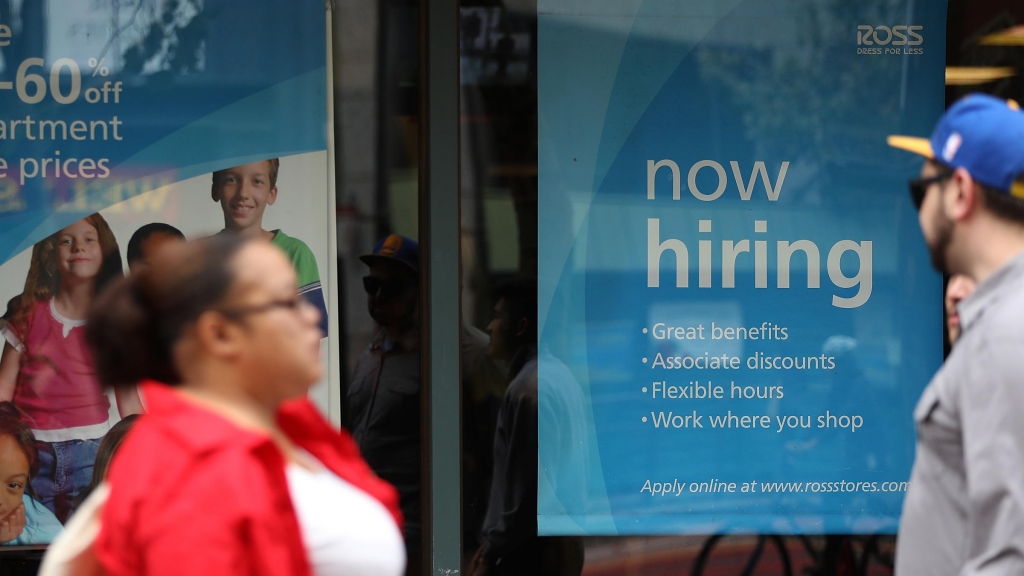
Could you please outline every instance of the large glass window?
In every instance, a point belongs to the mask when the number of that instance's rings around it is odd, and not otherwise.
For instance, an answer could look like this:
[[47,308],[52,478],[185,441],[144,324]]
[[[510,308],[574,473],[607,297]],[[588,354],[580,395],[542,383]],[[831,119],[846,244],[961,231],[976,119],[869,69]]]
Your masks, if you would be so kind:
[[379,476],[393,484],[399,492],[408,558],[407,574],[421,574],[423,559],[423,494],[421,483],[422,394],[420,305],[422,257],[419,251],[419,80],[418,3],[414,1],[348,0],[336,3],[334,24],[335,138],[336,145],[339,300],[342,304],[340,401],[343,425],[353,434],[365,459]]
[[[813,536],[714,536],[714,528],[686,536],[536,537],[536,442],[544,465],[544,439],[515,428],[524,421],[543,429],[545,403],[521,388],[523,380],[536,384],[538,355],[575,368],[591,339],[606,339],[608,355],[642,353],[618,333],[634,327],[608,324],[605,331],[586,330],[587,342],[567,340],[538,353],[535,339],[521,333],[519,321],[537,312],[538,300],[523,297],[524,283],[558,298],[584,297],[581,292],[561,293],[549,287],[542,268],[545,218],[543,195],[562,195],[571,206],[563,223],[569,235],[596,219],[631,210],[628,200],[581,210],[571,190],[544,188],[542,165],[558,161],[561,173],[572,172],[576,158],[554,157],[550,141],[538,136],[538,123],[557,124],[539,108],[538,82],[549,81],[537,60],[569,45],[576,26],[602,29],[607,42],[588,47],[599,52],[648,25],[647,47],[635,42],[624,52],[607,51],[618,59],[634,58],[635,69],[618,68],[617,76],[593,80],[627,87],[602,104],[610,110],[637,96],[628,90],[631,83],[642,93],[646,73],[666,62],[636,59],[638,54],[674,54],[671,3],[647,3],[651,16],[663,9],[666,25],[631,19],[637,10],[622,8],[618,22],[610,6],[595,5],[590,20],[554,10],[539,13],[536,2],[461,2],[460,60],[462,92],[462,176],[463,354],[484,346],[478,330],[488,333],[487,353],[472,356],[500,379],[463,371],[463,568],[468,574],[506,562],[505,573],[599,574],[720,573],[795,573],[812,568],[821,573],[889,573],[895,545],[894,524],[878,533],[863,527],[833,532],[858,532],[857,536],[825,535],[829,530],[807,529]],[[796,56],[790,62],[770,31],[738,27],[719,36],[719,44],[699,46],[692,64],[708,89],[695,95],[678,94],[680,107],[696,101],[709,112],[678,126],[681,149],[694,139],[707,142],[711,150],[727,150],[732,133],[745,132],[753,155],[771,155],[788,138],[847,134],[849,148],[829,148],[788,175],[806,189],[838,190],[887,162],[881,116],[874,117],[875,127],[832,112],[846,104],[828,98],[829,88],[814,84],[813,73],[833,74],[833,87],[861,74],[885,76],[904,89],[892,92],[891,120],[902,114],[902,127],[931,125],[943,100],[935,73],[927,87],[905,85],[921,62],[900,50],[900,60],[866,73],[874,61],[843,56],[849,67],[836,67],[834,55],[857,50],[857,34],[838,27],[854,12],[867,19],[913,18],[926,12],[890,14],[881,2],[865,2],[852,6],[811,8],[788,23]],[[928,62],[987,68],[983,71],[949,71],[945,99],[948,103],[970,90],[1021,99],[1024,13],[1005,2],[982,6],[950,1],[946,55]],[[861,385],[878,385],[880,366],[899,362],[868,334],[883,323],[908,321],[894,299],[880,315],[860,317],[843,335],[823,339],[821,351],[857,366],[841,376]],[[568,256],[612,273],[625,228],[589,228],[588,253]],[[606,117],[596,129],[559,137],[580,139],[580,148],[604,143],[609,131],[630,130],[637,120]],[[716,190],[708,172],[690,173],[689,187],[710,194]],[[625,194],[644,194],[643,166],[632,180],[615,181]],[[674,310],[698,315],[722,303],[699,298]],[[816,192],[799,199],[799,210],[812,211],[831,201]],[[672,181],[654,168],[657,194],[672,194]],[[591,371],[619,369],[615,362],[592,357],[585,363]],[[906,421],[926,374],[918,387],[899,402]],[[898,181],[873,181],[871,189],[901,194]],[[696,234],[690,252],[691,282],[696,285],[698,250]],[[678,178],[683,195],[688,195],[687,168],[704,157],[692,157]],[[790,446],[813,451],[814,437],[805,434]],[[786,116],[786,100],[802,102],[802,113]],[[598,166],[596,177],[618,177],[615,166]],[[776,179],[782,158],[768,162],[769,179]],[[758,86],[754,78],[768,69],[778,76]],[[825,246],[821,255],[822,286],[827,284]],[[547,19],[549,35],[538,34],[539,21]],[[936,364],[940,350],[933,345],[926,352]],[[852,443],[836,449],[847,454],[858,449]],[[932,103],[925,121],[924,91]],[[713,283],[725,282],[715,264]],[[564,86],[565,99],[573,98],[574,86]],[[868,452],[861,466],[877,466]],[[844,93],[854,98],[860,88],[852,85]],[[768,10],[757,17],[778,23]],[[629,306],[610,297],[607,306]],[[925,314],[938,315],[937,300]],[[943,44],[934,41],[925,49],[938,50]],[[616,150],[597,150],[607,159]],[[798,230],[796,219],[782,226]],[[788,386],[796,381],[780,379],[777,385]],[[738,183],[741,191],[756,179]],[[676,280],[663,273],[662,283]],[[899,242],[916,243],[910,235]]]

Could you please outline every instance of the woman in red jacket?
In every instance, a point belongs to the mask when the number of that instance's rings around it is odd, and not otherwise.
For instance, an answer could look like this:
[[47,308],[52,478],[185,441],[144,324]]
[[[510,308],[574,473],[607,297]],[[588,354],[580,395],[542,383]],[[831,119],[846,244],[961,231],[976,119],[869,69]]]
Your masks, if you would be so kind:
[[128,386],[140,381],[147,410],[114,458],[108,477],[109,489],[93,551],[109,576],[202,574],[399,575],[405,567],[396,491],[370,472],[350,437],[331,428],[306,398],[307,389],[321,378],[319,312],[297,295],[295,271],[283,254],[267,242],[220,234],[197,242],[168,246],[155,257],[150,268],[125,279],[101,295],[88,321],[87,336],[101,381]]

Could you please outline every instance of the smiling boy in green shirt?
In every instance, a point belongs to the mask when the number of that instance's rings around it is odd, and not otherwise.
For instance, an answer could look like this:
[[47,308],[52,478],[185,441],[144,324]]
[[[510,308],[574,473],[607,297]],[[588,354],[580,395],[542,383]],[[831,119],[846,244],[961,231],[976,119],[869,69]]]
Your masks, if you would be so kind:
[[263,216],[267,206],[274,204],[277,198],[278,190],[276,185],[280,163],[278,157],[219,170],[213,173],[211,193],[214,201],[219,203],[224,215],[225,231],[231,231],[265,238],[285,252],[292,262],[299,279],[299,293],[321,311],[321,329],[323,336],[327,335],[327,311],[316,260],[312,252],[302,240],[288,236],[280,230],[267,231],[262,228]]

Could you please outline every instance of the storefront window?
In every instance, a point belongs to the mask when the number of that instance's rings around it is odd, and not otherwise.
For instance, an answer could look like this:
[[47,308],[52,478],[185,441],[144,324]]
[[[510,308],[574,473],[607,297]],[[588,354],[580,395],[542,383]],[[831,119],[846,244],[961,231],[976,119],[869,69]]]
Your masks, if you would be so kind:
[[416,2],[345,1],[337,3],[333,21],[336,139],[339,300],[343,303],[340,391],[341,422],[354,436],[365,459],[378,475],[394,485],[399,490],[408,558],[407,574],[421,574],[423,558],[423,493],[421,483],[421,397],[422,393],[420,304],[422,256],[419,250],[419,79],[418,6]]
[[[69,334],[80,327],[40,282],[59,273],[47,255],[58,234],[84,230],[102,236],[104,267],[95,274],[96,286],[141,264],[152,243],[256,227],[291,252],[304,293],[325,313],[323,356],[329,374],[310,394],[332,421],[351,430],[372,468],[401,492],[411,574],[418,574],[444,534],[431,534],[430,473],[459,481],[463,573],[599,575],[757,570],[760,574],[891,566],[900,505],[913,453],[912,405],[942,358],[941,278],[932,272],[904,187],[917,162],[884,145],[888,134],[926,135],[945,104],[975,90],[1024,102],[1024,12],[1018,3],[927,0],[642,1],[466,0],[458,7],[459,137],[431,151],[427,116],[441,104],[424,97],[439,71],[423,64],[434,28],[422,21],[428,3],[412,0],[335,0],[325,4],[254,0],[243,9],[223,0],[0,0],[0,194],[0,317],[6,360],[0,363],[0,400],[10,400],[40,445],[40,477],[30,495],[55,530],[0,542],[0,572],[20,561],[6,550],[47,544],[88,488],[87,469],[102,437],[139,408],[137,398],[89,392],[89,414],[41,422],[52,398],[33,403],[26,377],[48,368],[24,350],[33,320],[50,315]],[[457,471],[426,449],[439,418],[424,400],[448,382],[425,383],[446,352],[432,348],[427,252],[418,248],[458,226],[460,326],[461,465]],[[454,153],[458,147],[460,221],[423,226],[440,192],[424,186],[430,154]],[[277,187],[254,220],[232,203],[230,180],[254,173]],[[62,441],[87,444],[65,471],[56,461]],[[74,486],[48,486],[41,476],[78,475]],[[236,40],[249,34],[274,40],[251,45]]]
[[[887,134],[928,134],[947,100],[971,89],[1018,97],[1020,52],[1010,38],[983,38],[1021,22],[1011,6],[983,16],[962,2],[950,4],[950,49],[945,46],[946,3],[823,2],[700,4],[675,2],[589,3],[584,11],[571,2],[461,4],[463,320],[490,335],[489,356],[505,375],[497,384],[463,371],[463,473],[464,571],[505,563],[506,573],[626,574],[754,568],[760,573],[789,573],[813,566],[827,574],[853,566],[891,567],[902,493],[913,457],[912,406],[941,359],[941,278],[932,272],[903,183],[918,167],[885,145]],[[947,61],[1002,67],[1004,75],[965,87],[942,88]],[[807,488],[805,493],[764,494],[773,485]],[[535,325],[517,323],[520,305],[537,314]],[[537,438],[515,427],[532,417],[539,422]],[[519,299],[524,282],[537,287],[538,299]],[[774,536],[711,536],[732,531]]]
[[[14,504],[4,504],[7,515],[24,503],[24,528],[5,531],[0,540],[5,546],[44,546],[57,536],[83,499],[102,481],[113,450],[144,406],[135,388],[106,393],[85,343],[86,318],[93,303],[107,286],[144,268],[160,245],[219,234],[262,236],[285,252],[293,264],[301,294],[320,311],[324,375],[336,368],[330,353],[338,334],[328,327],[337,312],[331,246],[333,237],[327,132],[326,20],[322,4],[289,5],[273,0],[250,3],[243,11],[217,0],[158,2],[71,2],[26,0],[0,3],[0,87],[4,113],[0,121],[0,343],[0,402],[7,438],[18,438],[23,450],[5,453],[4,465],[25,469]],[[337,390],[326,375],[309,393],[326,414],[336,417]],[[279,31],[274,16],[287,11],[291,26]],[[238,42],[249,35],[275,42]]]
[[[34,553],[24,560],[26,574],[92,486],[97,452],[124,434],[141,405],[137,394],[104,394],[81,342],[86,303],[68,310],[61,296],[59,245],[99,241],[102,265],[89,271],[90,293],[142,266],[161,243],[234,232],[264,235],[293,260],[301,295],[321,309],[323,379],[309,393],[327,418],[351,430],[372,468],[400,490],[411,574],[419,573],[422,563],[419,277],[419,5],[415,2],[288,2],[265,0],[240,4],[219,0],[74,2],[25,0],[0,3],[0,90],[6,114],[0,121],[0,338],[3,349],[0,383],[4,429],[29,431],[38,443],[20,461],[34,475],[25,489],[26,529],[0,533],[0,572],[9,573],[23,561],[10,553]],[[59,322],[64,331],[37,332]]]

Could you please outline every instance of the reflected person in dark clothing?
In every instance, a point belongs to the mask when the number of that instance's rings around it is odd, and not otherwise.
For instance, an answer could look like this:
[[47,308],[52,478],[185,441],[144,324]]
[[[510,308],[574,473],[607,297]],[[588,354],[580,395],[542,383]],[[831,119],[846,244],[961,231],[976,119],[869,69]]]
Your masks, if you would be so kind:
[[369,313],[380,328],[357,362],[347,393],[347,422],[364,458],[376,474],[393,485],[399,492],[408,558],[406,575],[420,575],[422,560],[420,490],[420,376],[419,285],[419,246],[414,240],[398,235],[391,235],[378,242],[371,253],[359,258],[369,266],[369,275],[363,278]]
[[491,337],[489,351],[494,358],[507,363],[511,381],[500,405],[494,440],[494,468],[490,497],[482,531],[483,541],[472,561],[469,572],[471,576],[500,575],[506,576],[547,575],[569,576],[581,574],[583,564],[582,542],[576,538],[539,538],[537,534],[538,426],[537,287],[536,279],[516,278],[496,287],[494,317],[487,329]]
[[489,336],[480,329],[464,324],[462,328],[461,341],[462,389],[462,507],[463,551],[471,556],[475,553],[488,504],[493,466],[493,444],[495,425],[501,401],[508,384],[506,367],[497,363],[489,354]]

